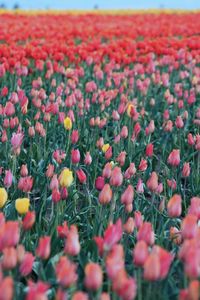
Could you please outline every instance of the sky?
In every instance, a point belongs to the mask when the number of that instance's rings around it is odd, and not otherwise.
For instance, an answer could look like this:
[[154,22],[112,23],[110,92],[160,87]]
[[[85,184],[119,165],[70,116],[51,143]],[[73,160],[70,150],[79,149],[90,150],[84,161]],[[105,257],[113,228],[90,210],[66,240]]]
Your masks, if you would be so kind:
[[21,8],[30,9],[43,9],[47,8],[62,9],[92,9],[96,4],[101,9],[122,9],[131,8],[135,9],[152,8],[156,8],[163,7],[168,8],[195,9],[200,8],[200,0],[138,0],[80,0],[24,0],[0,0],[0,4],[2,3],[6,4],[7,8],[12,8],[17,2]]

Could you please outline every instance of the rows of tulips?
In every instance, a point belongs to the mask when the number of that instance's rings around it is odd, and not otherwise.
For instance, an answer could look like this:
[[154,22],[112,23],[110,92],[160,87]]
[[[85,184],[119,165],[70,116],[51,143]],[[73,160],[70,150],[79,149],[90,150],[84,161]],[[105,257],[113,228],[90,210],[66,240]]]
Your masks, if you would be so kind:
[[196,300],[200,298],[200,85],[200,17],[198,13],[179,14],[87,15],[48,14],[34,15],[3,13],[0,17],[0,157],[0,300],[24,299],[29,300],[65,299],[80,300],[144,300],[163,299]]

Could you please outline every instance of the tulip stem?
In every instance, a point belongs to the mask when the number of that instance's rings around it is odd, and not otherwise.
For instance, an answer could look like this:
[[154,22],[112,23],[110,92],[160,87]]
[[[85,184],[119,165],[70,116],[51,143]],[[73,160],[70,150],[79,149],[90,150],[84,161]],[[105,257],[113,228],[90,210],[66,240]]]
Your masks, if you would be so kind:
[[109,223],[113,223],[114,215],[114,214],[116,207],[117,193],[115,192],[113,197],[110,209],[110,214]]
[[138,286],[138,300],[142,300],[142,283],[141,285],[142,281],[141,274],[141,270],[139,267],[138,274],[138,278],[137,282]]
[[70,135],[71,129],[68,133],[67,143],[66,152],[66,156],[67,156],[69,149],[70,139]]

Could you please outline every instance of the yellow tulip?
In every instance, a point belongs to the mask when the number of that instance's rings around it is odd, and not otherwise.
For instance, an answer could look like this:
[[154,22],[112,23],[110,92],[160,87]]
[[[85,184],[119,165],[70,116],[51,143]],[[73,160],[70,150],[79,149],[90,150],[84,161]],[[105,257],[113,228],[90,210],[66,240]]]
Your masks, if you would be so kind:
[[109,144],[105,144],[102,146],[102,150],[104,153],[109,149],[110,145]]
[[28,212],[29,210],[30,203],[30,199],[26,198],[20,198],[16,199],[15,203],[15,207],[18,213],[20,214],[24,214]]
[[5,204],[8,198],[7,191],[6,192],[5,188],[0,188],[0,208],[2,208]]
[[59,182],[62,188],[63,187],[68,187],[72,184],[73,180],[73,175],[72,171],[67,168],[64,168],[59,177]]
[[127,109],[127,114],[130,118],[131,114],[131,110],[134,109],[134,105],[131,103],[129,103]]
[[72,122],[70,118],[68,117],[67,116],[64,120],[64,126],[66,130],[71,130],[72,128]]

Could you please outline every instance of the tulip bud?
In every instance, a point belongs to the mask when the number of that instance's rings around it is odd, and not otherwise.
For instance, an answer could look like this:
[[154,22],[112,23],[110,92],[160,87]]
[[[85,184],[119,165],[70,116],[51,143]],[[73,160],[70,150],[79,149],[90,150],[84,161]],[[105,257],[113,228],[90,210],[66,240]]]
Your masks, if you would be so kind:
[[131,217],[129,217],[127,221],[123,226],[124,231],[129,234],[133,233],[135,227],[135,223],[133,218]]
[[123,193],[121,197],[121,203],[127,205],[132,203],[133,202],[134,194],[134,190],[132,185],[129,185]]
[[58,203],[61,199],[61,195],[59,189],[55,188],[52,190],[52,200],[54,203]]
[[105,184],[105,182],[104,177],[100,176],[96,178],[95,183],[95,188],[100,191],[102,190]]
[[146,156],[151,157],[153,156],[153,151],[154,147],[153,144],[148,144],[146,147]]
[[148,256],[148,247],[145,241],[142,240],[137,242],[133,251],[133,261],[136,266],[143,266]]
[[185,177],[189,177],[190,175],[190,164],[188,163],[184,163],[184,165],[182,171],[182,176]]
[[76,174],[81,184],[82,182],[82,184],[86,183],[87,178],[86,175],[82,169],[80,169],[76,171]]
[[112,197],[112,191],[109,184],[105,184],[99,195],[99,202],[102,204],[107,204],[111,201]]
[[71,152],[71,160],[73,164],[78,164],[80,160],[80,153],[78,149],[73,149]]
[[88,263],[85,268],[85,285],[87,289],[93,290],[97,290],[101,287],[103,278],[103,276],[101,268],[98,264],[94,263]]
[[151,192],[156,192],[156,191],[158,187],[158,177],[156,172],[152,172],[152,173],[150,177],[147,182],[147,186]]
[[179,217],[181,215],[182,211],[182,207],[181,202],[182,204],[182,200],[180,195],[175,194],[172,198],[171,197],[167,205],[168,216],[169,215],[171,217]]
[[12,184],[13,178],[13,176],[11,170],[6,170],[5,173],[4,184],[6,188],[10,188]]
[[33,211],[28,211],[25,216],[23,220],[22,225],[24,230],[30,230],[33,226],[35,222],[36,216],[35,217],[35,212]]
[[76,144],[77,143],[79,139],[79,135],[78,130],[73,130],[71,134],[71,140],[72,144]]
[[85,157],[84,162],[86,165],[90,165],[92,162],[92,158],[89,152],[87,152]]
[[117,167],[114,167],[114,168],[111,173],[110,182],[111,185],[114,186],[121,186],[123,181],[123,176],[121,172],[121,168]]
[[44,236],[46,237],[42,237],[39,239],[39,243],[37,248],[36,251],[37,256],[41,258],[42,259],[47,260],[50,255],[51,247],[50,249],[51,239],[49,236]]
[[21,167],[20,171],[20,175],[23,177],[29,176],[28,175],[28,171],[26,163],[25,165],[24,163]]
[[169,163],[167,164],[169,164],[175,167],[175,166],[177,167],[180,163],[180,151],[179,149],[175,149],[169,154],[167,162]]

